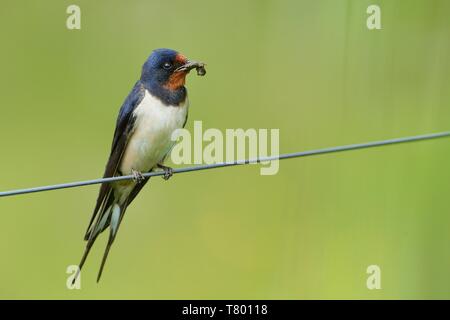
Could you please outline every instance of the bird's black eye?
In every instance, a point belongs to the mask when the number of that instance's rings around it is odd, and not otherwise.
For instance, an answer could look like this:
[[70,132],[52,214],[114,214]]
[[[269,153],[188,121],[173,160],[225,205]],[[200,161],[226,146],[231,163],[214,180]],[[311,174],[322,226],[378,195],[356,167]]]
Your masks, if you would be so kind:
[[172,68],[172,64],[169,62],[165,62],[163,66],[164,69],[168,70]]

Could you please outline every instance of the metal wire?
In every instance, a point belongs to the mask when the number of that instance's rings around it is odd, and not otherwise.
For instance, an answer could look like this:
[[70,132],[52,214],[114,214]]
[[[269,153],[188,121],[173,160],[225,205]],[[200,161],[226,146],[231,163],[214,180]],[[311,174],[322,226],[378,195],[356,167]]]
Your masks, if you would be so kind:
[[[389,145],[435,139],[439,138],[450,137],[450,131],[407,137],[355,144],[333,147],[307,151],[284,154],[277,156],[263,157],[252,159],[239,160],[232,162],[227,162],[174,169],[173,172],[175,174],[225,167],[258,163],[268,161],[289,159],[333,153],[384,146]],[[131,174],[126,176],[120,176],[65,183],[31,188],[13,190],[0,192],[0,197],[4,197],[32,193],[69,188],[98,184],[106,182],[112,182],[133,179]],[[143,177],[151,177],[164,175],[163,171],[143,173]]]

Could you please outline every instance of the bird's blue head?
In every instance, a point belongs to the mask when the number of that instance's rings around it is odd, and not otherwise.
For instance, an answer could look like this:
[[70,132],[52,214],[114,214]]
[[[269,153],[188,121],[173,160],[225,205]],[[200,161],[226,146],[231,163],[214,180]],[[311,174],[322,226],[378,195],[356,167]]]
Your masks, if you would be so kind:
[[[141,79],[144,83],[148,83],[153,85],[160,86],[169,90],[176,90],[184,86],[186,76],[192,68],[189,68],[190,61],[183,55],[175,50],[162,48],[162,49],[155,49],[144,64],[142,70]],[[186,65],[186,69],[182,67]]]
[[177,105],[184,101],[186,95],[185,82],[185,78],[191,69],[203,66],[203,64],[195,61],[190,61],[183,55],[175,50],[163,48],[154,50],[142,67],[141,81],[148,90],[155,96],[161,99],[165,104],[172,105]]

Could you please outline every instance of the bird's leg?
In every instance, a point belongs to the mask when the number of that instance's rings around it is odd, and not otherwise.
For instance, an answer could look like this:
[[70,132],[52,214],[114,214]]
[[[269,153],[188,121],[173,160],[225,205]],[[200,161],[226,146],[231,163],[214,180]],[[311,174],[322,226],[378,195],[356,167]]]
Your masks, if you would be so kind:
[[133,177],[133,181],[137,183],[138,184],[144,181],[145,179],[145,178],[142,173],[136,170],[132,169],[131,173]]
[[164,170],[163,180],[164,178],[164,180],[168,180],[173,174],[173,169],[171,167],[165,166],[161,164],[157,164],[157,167]]

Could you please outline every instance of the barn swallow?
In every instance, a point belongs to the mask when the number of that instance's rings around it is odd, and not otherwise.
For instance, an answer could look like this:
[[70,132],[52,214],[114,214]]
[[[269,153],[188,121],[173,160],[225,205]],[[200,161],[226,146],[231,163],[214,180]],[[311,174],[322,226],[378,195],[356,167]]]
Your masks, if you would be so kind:
[[98,274],[97,281],[99,281],[109,252],[116,236],[121,222],[128,206],[148,181],[149,177],[144,177],[142,173],[153,171],[158,168],[163,169],[166,181],[172,174],[172,169],[162,164],[175,143],[171,139],[172,132],[185,126],[188,114],[188,104],[187,91],[185,87],[185,79],[190,70],[196,68],[199,75],[204,75],[205,71],[203,63],[188,60],[185,56],[175,50],[167,49],[155,49],[143,65],[140,79],[136,83],[120,109],[117,121],[109,158],[105,168],[104,177],[132,175],[133,179],[110,183],[103,183],[100,188],[96,204],[84,238],[87,244],[79,266],[79,271],[72,281],[75,281],[97,237],[109,227],[109,237]]

